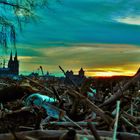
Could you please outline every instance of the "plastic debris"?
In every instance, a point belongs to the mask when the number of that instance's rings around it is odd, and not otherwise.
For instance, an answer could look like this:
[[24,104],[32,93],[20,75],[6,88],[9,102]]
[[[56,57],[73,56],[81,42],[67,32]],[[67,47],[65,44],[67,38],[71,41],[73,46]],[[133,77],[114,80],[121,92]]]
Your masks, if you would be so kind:
[[27,98],[25,101],[25,105],[27,105],[28,106],[33,104],[37,106],[42,106],[46,103],[55,103],[57,100],[54,98],[52,98],[46,95],[43,95],[39,93],[34,93],[36,94],[33,94],[28,97]]

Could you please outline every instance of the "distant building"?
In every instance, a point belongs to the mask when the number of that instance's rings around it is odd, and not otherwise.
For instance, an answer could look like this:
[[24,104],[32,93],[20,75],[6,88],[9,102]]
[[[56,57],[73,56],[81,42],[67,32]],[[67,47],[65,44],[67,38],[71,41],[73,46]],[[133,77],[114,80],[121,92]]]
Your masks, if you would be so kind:
[[3,68],[0,68],[0,76],[6,76],[4,77],[11,76],[15,76],[19,75],[19,63],[17,55],[17,51],[15,54],[14,58],[13,59],[12,53],[11,51],[9,62],[8,60],[8,65],[9,66],[5,67],[5,63],[4,61]]
[[38,77],[40,75],[37,73],[33,72],[28,75],[30,77]]
[[66,75],[65,82],[67,84],[72,84],[70,80],[71,80],[77,85],[81,85],[83,81],[84,81],[86,77],[85,76],[85,70],[84,72],[83,68],[81,68],[78,73],[77,75],[73,73],[73,71],[72,70],[68,71],[66,71]]

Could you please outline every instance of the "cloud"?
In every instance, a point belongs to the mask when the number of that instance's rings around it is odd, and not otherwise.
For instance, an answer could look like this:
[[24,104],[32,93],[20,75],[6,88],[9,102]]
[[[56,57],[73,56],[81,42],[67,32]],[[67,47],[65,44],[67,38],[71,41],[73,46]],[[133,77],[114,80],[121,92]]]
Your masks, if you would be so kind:
[[[24,29],[23,35],[19,35],[19,43],[29,43],[33,45],[37,44],[38,45],[43,44],[50,41],[55,42],[55,41],[68,42],[76,42],[81,43],[79,42],[96,43],[106,43],[129,44],[140,44],[139,33],[140,27],[135,27],[130,24],[124,24],[127,23],[138,23],[137,18],[132,17],[138,17],[140,12],[139,7],[139,2],[135,0],[133,1],[125,1],[119,0],[115,1],[109,0],[71,0],[66,0],[61,3],[63,4],[54,3],[54,1],[49,5],[53,12],[47,8],[42,10],[39,14],[41,18],[37,24],[28,24]],[[133,38],[132,34],[136,34]]]
[[71,43],[65,47],[64,43],[63,45],[58,47],[54,45],[55,46],[48,47],[44,46],[40,46],[40,48],[32,48],[29,51],[33,50],[33,52],[39,52],[35,55],[34,55],[29,59],[22,60],[21,64],[22,63],[24,63],[24,72],[27,66],[30,70],[36,69],[41,65],[43,66],[45,70],[48,70],[55,73],[59,72],[59,70],[58,66],[61,65],[65,70],[69,69],[73,69],[76,72],[82,67],[87,70],[88,75],[92,73],[93,75],[94,71],[99,72],[104,71],[109,72],[120,73],[118,74],[128,71],[130,72],[126,74],[134,73],[139,66],[140,59],[138,51],[139,53],[140,51],[140,47],[135,45],[119,44],[89,44],[83,43],[85,44],[77,43]]
[[119,22],[132,25],[139,25],[140,27],[140,16],[129,16],[127,17],[121,17],[114,19],[118,22]]
[[140,43],[139,34],[140,26],[138,26],[140,21],[139,16],[140,11],[139,6],[139,0],[128,1],[116,0],[118,1],[108,0],[65,0],[60,4],[53,2],[56,0],[53,0],[49,5],[52,10],[46,8],[41,10],[37,13],[41,19],[35,24],[31,23],[26,25],[24,29],[22,34],[20,33],[17,39],[18,53],[20,55],[21,71],[32,71],[37,69],[41,65],[43,66],[44,70],[48,70],[57,73],[59,72],[58,65],[62,66],[66,69],[74,69],[75,72],[79,70],[80,66],[86,69],[88,75],[94,74],[94,71],[99,72],[107,72],[122,73],[130,70],[129,73],[124,74],[132,74],[139,67],[140,61],[140,56],[139,58],[140,50]]

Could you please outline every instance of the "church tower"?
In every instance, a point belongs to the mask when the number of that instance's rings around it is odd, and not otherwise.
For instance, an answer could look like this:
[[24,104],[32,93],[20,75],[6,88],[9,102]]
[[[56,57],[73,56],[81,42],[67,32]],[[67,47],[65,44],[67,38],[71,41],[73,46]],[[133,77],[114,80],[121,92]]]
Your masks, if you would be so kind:
[[86,76],[85,75],[84,76],[85,72],[82,67],[79,72],[79,76],[82,77]]
[[16,75],[20,74],[19,73],[19,63],[17,55],[17,50],[15,54],[14,60],[13,61],[12,50],[11,52],[9,62],[8,61],[9,74]]
[[11,50],[10,58],[8,62],[8,68],[11,70],[9,71],[13,71],[13,60],[12,56],[12,52]]

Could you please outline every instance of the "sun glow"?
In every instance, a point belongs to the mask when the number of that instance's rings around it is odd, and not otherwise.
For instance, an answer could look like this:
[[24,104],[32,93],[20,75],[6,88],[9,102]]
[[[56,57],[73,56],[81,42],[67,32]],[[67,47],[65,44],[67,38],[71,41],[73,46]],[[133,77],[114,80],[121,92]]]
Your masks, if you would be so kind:
[[106,77],[119,76],[132,76],[136,73],[133,71],[125,71],[121,72],[109,71],[98,72],[94,71],[96,72],[86,72],[87,77],[88,76],[101,77]]
[[110,77],[116,75],[118,75],[118,73],[114,72],[97,72],[96,71],[95,76],[97,76]]

